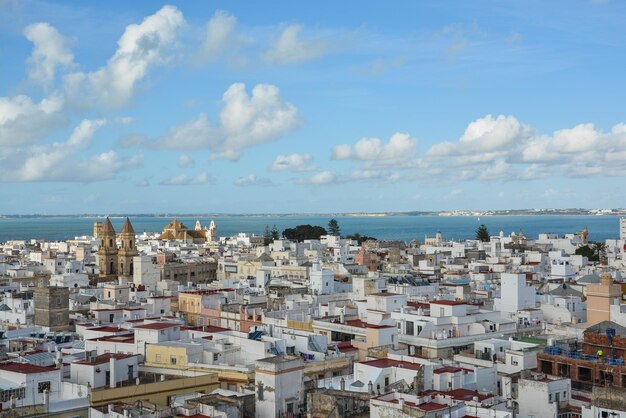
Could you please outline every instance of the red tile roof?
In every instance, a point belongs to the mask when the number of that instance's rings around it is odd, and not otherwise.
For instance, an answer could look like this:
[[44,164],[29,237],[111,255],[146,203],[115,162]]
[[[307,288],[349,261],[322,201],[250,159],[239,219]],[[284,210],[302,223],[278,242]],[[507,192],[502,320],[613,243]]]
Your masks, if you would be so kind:
[[435,304],[451,306],[462,305],[466,304],[466,303],[462,301],[442,300],[437,300],[433,301],[430,301],[431,304]]
[[123,328],[108,326],[99,326],[101,327],[89,328],[88,331],[108,332],[126,332],[127,330]]
[[370,295],[375,296],[401,296],[401,294],[386,292],[380,292],[378,293],[373,293]]
[[471,401],[475,397],[477,397],[479,402],[481,402],[487,399],[493,398],[495,395],[490,394],[488,395],[482,394],[476,391],[465,389],[457,389],[450,391],[441,393],[444,395],[451,397],[456,400],[463,401]]
[[118,360],[126,359],[131,357],[138,356],[135,354],[122,354],[110,353],[106,353],[92,359],[91,361],[77,361],[72,364],[87,365],[98,365],[108,363],[112,357]]
[[418,364],[409,362],[401,361],[390,359],[379,359],[375,360],[365,361],[358,363],[378,368],[386,368],[393,367],[404,368],[414,370],[419,370],[421,366]]
[[45,367],[22,363],[10,362],[0,364],[0,371],[5,371],[22,374],[48,373],[58,371],[60,370],[53,367]]
[[154,322],[156,323],[149,323],[141,325],[134,326],[135,329],[142,329],[159,330],[180,326],[180,324],[167,322],[168,323],[158,323]]
[[346,325],[351,326],[362,328],[382,329],[387,328],[395,328],[395,326],[391,325],[377,325],[366,323],[359,319],[356,319],[352,320],[346,320],[345,323]]
[[463,369],[459,367],[455,367],[447,366],[449,367],[443,367],[432,371],[436,374],[451,373],[455,373],[463,370]]
[[418,408],[424,411],[434,411],[446,408],[448,407],[447,405],[434,402],[426,402],[428,403],[423,403],[419,405],[418,404]]
[[110,342],[120,343],[133,344],[135,339],[135,338],[134,334],[125,334],[123,335],[113,335],[101,337],[99,338],[89,339],[89,341],[93,341]]

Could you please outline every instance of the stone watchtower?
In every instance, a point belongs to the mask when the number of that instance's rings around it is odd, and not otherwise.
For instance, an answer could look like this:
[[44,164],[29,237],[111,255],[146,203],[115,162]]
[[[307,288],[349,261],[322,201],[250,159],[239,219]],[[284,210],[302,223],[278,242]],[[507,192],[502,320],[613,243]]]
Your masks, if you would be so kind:
[[69,288],[65,287],[45,286],[40,286],[35,288],[34,295],[35,310],[34,325],[45,327],[52,331],[64,331],[69,329]]
[[121,246],[118,251],[118,259],[119,265],[118,274],[122,276],[132,276],[134,267],[133,262],[133,258],[139,254],[136,248],[135,232],[129,219],[127,217],[122,230],[119,236],[121,241]]
[[118,250],[116,242],[116,233],[108,216],[100,233],[101,244],[98,253],[98,259],[100,274],[100,278],[106,278],[115,279],[115,277],[118,273]]

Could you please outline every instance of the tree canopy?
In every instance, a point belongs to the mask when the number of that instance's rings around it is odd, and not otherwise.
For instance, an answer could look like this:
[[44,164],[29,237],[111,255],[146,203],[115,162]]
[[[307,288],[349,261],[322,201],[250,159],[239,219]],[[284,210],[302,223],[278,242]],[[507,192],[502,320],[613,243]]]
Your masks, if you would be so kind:
[[600,259],[606,249],[604,243],[593,242],[591,245],[585,245],[580,247],[575,250],[575,254],[585,256],[590,261],[600,261]]
[[286,238],[291,240],[295,240],[300,242],[305,240],[314,239],[319,239],[323,235],[327,235],[327,231],[323,227],[306,224],[307,225],[299,225],[293,228],[288,228],[283,231],[282,235]]
[[377,241],[377,238],[369,236],[362,235],[359,233],[356,233],[348,235],[344,238],[352,240],[356,240],[360,246],[363,242],[370,240],[373,241]]
[[481,224],[476,230],[475,235],[476,233],[476,238],[474,239],[478,240],[482,242],[486,242],[490,241],[490,235],[488,230],[485,224]]
[[337,220],[333,218],[328,223],[328,233],[331,235],[335,236],[339,236],[341,235],[341,231]]

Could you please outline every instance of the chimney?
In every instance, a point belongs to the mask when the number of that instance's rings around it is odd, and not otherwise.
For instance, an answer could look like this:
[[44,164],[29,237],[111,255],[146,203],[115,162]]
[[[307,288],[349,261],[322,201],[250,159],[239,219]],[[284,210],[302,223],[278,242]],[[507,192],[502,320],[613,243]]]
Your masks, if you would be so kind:
[[368,384],[368,391],[370,394],[374,394],[373,385],[372,381],[370,380]]
[[110,388],[115,388],[116,386],[116,377],[117,379],[116,372],[116,361],[115,354],[112,353],[109,358],[110,386]]
[[342,377],[340,380],[340,389],[341,391],[345,391],[345,379]]
[[45,389],[43,393],[44,410],[47,414],[49,410],[49,393],[48,389]]

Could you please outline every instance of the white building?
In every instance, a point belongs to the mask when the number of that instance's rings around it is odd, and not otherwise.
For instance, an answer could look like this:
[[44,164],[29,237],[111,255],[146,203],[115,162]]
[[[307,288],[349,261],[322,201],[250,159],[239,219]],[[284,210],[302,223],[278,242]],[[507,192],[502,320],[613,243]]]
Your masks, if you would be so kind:
[[521,310],[536,307],[536,288],[531,284],[527,284],[526,278],[526,274],[508,273],[501,273],[500,297],[494,299],[494,310],[502,312],[515,313]]
[[334,287],[334,274],[333,270],[329,269],[323,269],[322,262],[318,259],[313,262],[310,272],[310,288],[314,293],[319,295],[324,294],[328,294],[333,293]]
[[62,382],[62,369],[43,367],[29,364],[11,363],[0,364],[0,385],[2,389],[0,396],[0,404],[3,411],[15,408],[23,408],[31,406],[42,406],[46,413],[51,412],[68,411],[89,407],[88,387],[81,385],[76,385],[66,382]]
[[89,286],[89,279],[87,274],[81,273],[69,273],[65,273],[51,276],[50,284],[53,286],[63,287],[67,287],[71,289],[76,288],[84,288]]
[[518,396],[519,412],[517,418],[557,417],[562,408],[571,400],[571,383],[570,379],[559,379],[553,380],[545,377],[545,375],[538,375],[533,378],[523,378],[518,381]]
[[133,385],[138,375],[138,355],[126,354],[107,353],[102,355],[88,359],[88,360],[71,363],[70,368],[70,382],[83,385],[87,385],[93,388],[109,387],[114,388],[124,382],[128,382],[129,385]]
[[298,414],[301,410],[305,394],[303,382],[303,362],[301,357],[295,356],[280,355],[256,361],[255,380],[255,398],[256,406],[255,417],[259,418],[284,416],[289,413]]
[[161,271],[158,265],[152,261],[153,257],[149,256],[136,256],[133,259],[134,270],[133,268],[133,281],[135,285],[143,285],[150,291],[155,291],[158,283],[161,278]]

